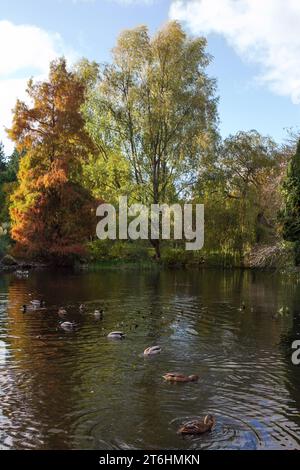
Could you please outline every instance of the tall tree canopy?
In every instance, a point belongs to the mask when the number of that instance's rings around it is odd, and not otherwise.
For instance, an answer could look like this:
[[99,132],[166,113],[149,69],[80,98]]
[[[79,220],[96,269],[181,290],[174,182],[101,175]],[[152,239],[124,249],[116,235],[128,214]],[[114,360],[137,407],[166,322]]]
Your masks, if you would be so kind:
[[10,196],[15,188],[17,179],[17,175],[19,166],[19,161],[20,157],[19,153],[16,149],[12,155],[7,157],[5,156],[4,147],[0,145],[0,223],[8,225],[10,221],[9,212]]
[[20,152],[27,152],[21,160],[18,178],[19,184],[11,199],[12,236],[20,250],[30,255],[47,257],[51,260],[60,260],[64,262],[75,256],[84,252],[84,244],[90,234],[93,222],[91,209],[93,201],[88,191],[81,186],[82,162],[87,159],[89,152],[93,149],[93,145],[84,127],[84,120],[80,111],[85,99],[86,85],[74,72],[68,72],[64,58],[51,63],[48,81],[35,83],[29,82],[27,92],[33,104],[28,105],[18,100],[15,108],[12,128],[7,131]]
[[300,264],[300,141],[299,139],[296,152],[293,156],[289,165],[286,178],[283,184],[283,188],[282,188],[285,206],[281,214],[283,234],[284,239],[291,242],[294,242],[295,252],[295,262],[298,267]]
[[[177,22],[170,22],[151,39],[146,26],[122,32],[113,53],[113,62],[102,69],[99,85],[93,89],[87,109],[89,127],[104,160],[109,158],[109,153],[113,148],[115,161],[110,160],[112,167],[121,170],[121,175],[115,172],[115,182],[119,183],[119,192],[126,190],[122,183],[127,171],[135,187],[135,199],[147,204],[174,201],[182,191],[189,191],[197,179],[200,159],[203,155],[211,150],[215,140],[217,119],[216,112],[215,81],[207,76],[206,69],[211,59],[205,50],[207,41],[203,38],[192,39],[188,37]],[[159,242],[152,241],[159,258]],[[124,157],[127,164],[117,163]]]
[[268,137],[264,137],[256,131],[240,132],[227,138],[220,146],[216,157],[212,164],[204,166],[198,186],[198,190],[208,214],[206,226],[206,246],[211,245],[216,251],[223,250],[239,252],[242,256],[253,243],[262,241],[262,237],[273,236],[272,226],[276,221],[278,207],[276,203],[277,196],[274,191],[270,195],[271,183],[277,180],[279,175],[281,158],[279,150],[275,143]]

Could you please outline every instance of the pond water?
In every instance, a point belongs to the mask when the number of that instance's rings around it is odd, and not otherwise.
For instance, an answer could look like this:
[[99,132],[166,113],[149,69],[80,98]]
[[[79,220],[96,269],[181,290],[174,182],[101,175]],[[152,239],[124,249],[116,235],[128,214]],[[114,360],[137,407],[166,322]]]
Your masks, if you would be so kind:
[[[287,449],[300,449],[300,367],[291,363],[291,343],[300,336],[300,285],[274,274],[234,271],[159,271],[107,270],[98,272],[77,274],[43,272],[30,274],[29,279],[19,279],[13,274],[0,276],[0,447],[4,449]],[[203,436],[183,438],[176,433],[180,425],[191,418],[202,417],[208,413],[215,414],[217,421],[214,431]],[[165,383],[161,375],[173,371],[200,375],[199,383],[177,384]],[[66,319],[77,323],[76,330],[68,334],[59,328],[60,320],[57,311],[62,305],[68,312]],[[46,310],[22,312],[22,306],[34,299],[45,299]],[[152,358],[143,358],[144,348],[157,344],[162,347],[162,354]],[[126,334],[125,341],[110,341],[106,337],[109,332],[122,329]],[[289,306],[291,314],[278,318],[273,316],[281,306]],[[97,309],[104,309],[104,321],[97,321],[92,313]],[[80,303],[86,304],[86,311],[79,312]],[[247,309],[239,311],[243,301]]]

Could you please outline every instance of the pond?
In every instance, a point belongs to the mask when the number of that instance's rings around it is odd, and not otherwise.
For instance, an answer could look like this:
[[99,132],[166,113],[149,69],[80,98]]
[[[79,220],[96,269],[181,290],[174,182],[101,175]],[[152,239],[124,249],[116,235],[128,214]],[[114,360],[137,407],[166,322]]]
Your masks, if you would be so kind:
[[[300,367],[292,364],[291,342],[300,336],[300,285],[276,274],[241,271],[206,270],[200,271],[147,271],[114,269],[76,274],[44,272],[31,273],[27,279],[18,279],[14,273],[0,277],[0,448],[6,449],[300,449]],[[212,432],[198,437],[182,437],[176,434],[180,425],[191,418],[202,417],[209,413],[216,415],[216,425]],[[162,375],[173,371],[200,375],[197,383],[175,384],[164,382]],[[62,305],[67,311],[66,319],[76,323],[76,330],[65,333],[60,327],[61,320],[57,313]],[[22,312],[22,306],[34,299],[45,299],[46,309]],[[159,344],[162,349],[161,355],[144,359],[144,348]],[[107,339],[108,332],[122,329],[126,335],[125,341],[112,341]],[[289,306],[290,314],[281,317],[274,314],[283,306]],[[104,309],[104,320],[97,320],[93,314],[96,309]],[[78,308],[83,302],[87,309],[82,312]],[[239,309],[244,301],[246,309]]]

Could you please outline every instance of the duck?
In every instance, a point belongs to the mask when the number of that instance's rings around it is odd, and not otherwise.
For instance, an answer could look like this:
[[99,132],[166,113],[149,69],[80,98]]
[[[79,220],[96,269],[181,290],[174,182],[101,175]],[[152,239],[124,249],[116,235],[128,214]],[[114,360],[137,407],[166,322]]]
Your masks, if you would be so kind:
[[197,435],[206,433],[211,431],[214,426],[215,426],[216,420],[214,416],[210,415],[206,415],[204,419],[202,420],[193,420],[182,425],[182,427],[178,430],[177,434],[186,435]]
[[197,375],[191,375],[187,376],[179,373],[168,373],[163,376],[163,377],[166,381],[173,382],[180,382],[184,383],[191,382],[196,382],[199,380],[199,376]]
[[122,340],[125,339],[125,334],[123,332],[119,331],[114,331],[116,332],[112,332],[107,335],[107,338],[112,339]]
[[160,353],[161,353],[162,350],[160,346],[151,346],[153,347],[148,347],[144,352],[144,356],[149,356],[156,355]]
[[75,324],[71,322],[64,322],[60,324],[60,328],[66,331],[73,331],[75,327]]
[[98,320],[102,320],[103,318],[103,314],[104,314],[103,310],[95,310],[94,315],[97,321]]
[[281,316],[289,315],[290,314],[290,310],[289,307],[285,306],[283,307],[282,307],[278,310],[278,314]]
[[22,307],[22,311],[23,313],[34,312],[42,309],[42,307],[37,305],[37,304],[30,303],[29,305],[24,304]]
[[15,274],[16,274],[17,277],[21,277],[28,278],[29,276],[29,271],[17,270]]
[[67,311],[62,307],[60,309],[59,307],[58,314],[60,316],[65,316],[67,315]]
[[31,306],[36,309],[41,308],[44,306],[45,302],[44,300],[34,300],[30,301]]
[[246,306],[245,302],[242,302],[242,303],[239,309],[237,310],[242,311],[246,310]]
[[82,303],[79,307],[80,312],[83,312],[85,309],[85,305],[83,304]]

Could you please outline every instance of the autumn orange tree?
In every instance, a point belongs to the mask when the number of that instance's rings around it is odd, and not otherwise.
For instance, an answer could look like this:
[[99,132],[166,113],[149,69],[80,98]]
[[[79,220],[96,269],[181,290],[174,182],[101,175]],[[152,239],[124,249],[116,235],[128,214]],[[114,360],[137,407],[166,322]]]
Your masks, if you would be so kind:
[[9,136],[15,142],[19,152],[26,152],[20,163],[18,178],[18,186],[11,198],[10,212],[12,223],[11,234],[16,243],[17,251],[52,261],[62,263],[68,262],[85,251],[85,243],[91,233],[94,222],[93,199],[88,191],[81,186],[82,164],[93,150],[93,145],[85,130],[83,118],[80,111],[85,99],[85,84],[75,72],[68,71],[65,59],[60,59],[51,63],[48,81],[41,82],[29,81],[27,92],[31,101],[31,106],[18,100],[15,108],[12,128],[7,131]]

